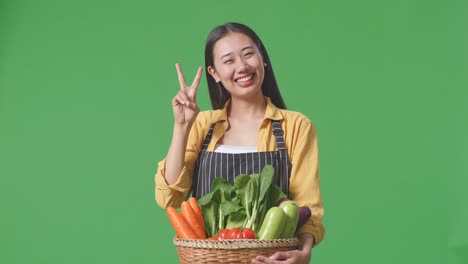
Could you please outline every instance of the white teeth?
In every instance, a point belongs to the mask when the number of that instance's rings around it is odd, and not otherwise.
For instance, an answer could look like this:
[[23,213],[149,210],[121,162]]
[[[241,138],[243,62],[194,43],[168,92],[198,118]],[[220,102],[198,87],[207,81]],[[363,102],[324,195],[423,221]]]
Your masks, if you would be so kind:
[[252,79],[253,75],[251,75],[246,77],[238,79],[236,80],[239,82],[244,82],[249,80]]

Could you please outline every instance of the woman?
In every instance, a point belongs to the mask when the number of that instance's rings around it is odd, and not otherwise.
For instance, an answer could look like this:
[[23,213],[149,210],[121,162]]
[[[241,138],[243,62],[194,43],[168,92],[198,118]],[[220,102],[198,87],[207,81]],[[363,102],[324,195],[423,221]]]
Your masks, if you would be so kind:
[[265,164],[271,164],[275,169],[275,183],[293,200],[300,206],[309,206],[312,211],[312,219],[299,231],[300,247],[298,251],[278,252],[269,258],[257,256],[252,263],[279,263],[285,259],[290,263],[309,263],[311,255],[311,248],[323,239],[324,229],[322,222],[323,208],[320,191],[318,171],[318,149],[315,128],[309,119],[299,112],[287,111],[275,79],[271,63],[266,50],[258,36],[247,26],[235,22],[215,27],[208,36],[205,49],[205,60],[206,74],[213,110],[200,112],[197,106],[196,95],[202,72],[200,66],[192,84],[187,86],[180,64],[176,65],[180,85],[180,89],[172,101],[173,110],[175,119],[172,142],[165,159],[159,162],[155,178],[156,184],[156,200],[161,207],[178,206],[192,194],[197,199],[209,192],[214,177],[222,177],[232,182],[234,177],[242,173],[250,174],[259,172]]

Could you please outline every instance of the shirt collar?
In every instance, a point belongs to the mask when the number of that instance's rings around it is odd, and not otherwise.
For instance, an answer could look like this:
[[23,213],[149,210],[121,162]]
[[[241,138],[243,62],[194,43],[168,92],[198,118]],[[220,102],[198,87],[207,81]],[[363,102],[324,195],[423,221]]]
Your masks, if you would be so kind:
[[[282,120],[283,116],[278,108],[272,103],[270,98],[266,96],[263,97],[265,98],[267,105],[264,119],[278,120]],[[223,108],[224,109],[216,110],[213,117],[213,122],[216,123],[222,121],[227,121],[227,110],[232,99],[228,99]]]
[[267,103],[267,107],[264,120],[265,119],[278,120],[282,120],[283,118],[283,116],[280,110],[272,103],[270,98],[265,96],[266,101]]

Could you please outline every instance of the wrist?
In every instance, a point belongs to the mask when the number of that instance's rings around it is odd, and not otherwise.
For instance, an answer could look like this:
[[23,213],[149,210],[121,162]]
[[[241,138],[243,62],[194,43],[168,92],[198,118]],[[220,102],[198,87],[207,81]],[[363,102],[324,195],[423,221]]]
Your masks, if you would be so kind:
[[182,124],[176,123],[175,122],[173,130],[175,134],[177,134],[188,135],[192,125],[192,123],[186,123]]
[[184,124],[174,124],[173,131],[171,147],[175,147],[178,149],[180,148],[181,152],[183,150],[185,151],[191,127],[191,126]]
[[306,250],[304,251],[310,252],[314,244],[314,238],[312,234],[308,233],[303,233],[298,236],[300,246],[300,250],[302,251]]

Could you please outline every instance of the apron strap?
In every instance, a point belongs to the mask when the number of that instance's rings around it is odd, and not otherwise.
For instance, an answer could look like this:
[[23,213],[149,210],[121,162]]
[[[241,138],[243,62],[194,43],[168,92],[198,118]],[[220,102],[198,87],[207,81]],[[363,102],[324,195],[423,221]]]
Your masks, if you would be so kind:
[[289,197],[289,179],[291,171],[291,164],[288,157],[288,154],[285,148],[284,137],[284,131],[282,130],[280,121],[276,120],[272,120],[273,132],[276,138],[277,145],[279,157],[278,166],[278,170],[280,170],[276,172],[280,175],[280,180],[279,178],[280,183],[279,185],[285,194]]
[[275,135],[278,150],[285,150],[285,145],[283,136],[284,134],[284,132],[281,127],[280,121],[276,120],[272,120],[273,131],[274,137]]
[[207,134],[203,143],[201,151],[206,151],[211,140],[214,128],[216,124],[217,123],[213,123],[210,127],[210,128]]

